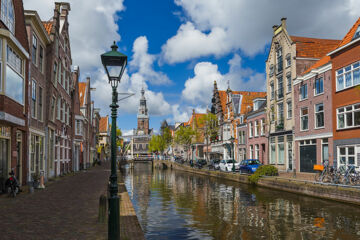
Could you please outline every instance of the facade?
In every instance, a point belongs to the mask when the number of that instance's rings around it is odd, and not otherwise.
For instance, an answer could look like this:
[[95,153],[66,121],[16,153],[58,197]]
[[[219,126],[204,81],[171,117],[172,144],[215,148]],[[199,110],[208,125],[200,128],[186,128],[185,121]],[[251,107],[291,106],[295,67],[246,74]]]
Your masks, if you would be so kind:
[[[237,161],[240,161],[246,154],[244,151],[243,144],[238,144],[239,136],[237,132],[238,128],[237,126],[244,124],[246,121],[245,115],[253,110],[253,100],[257,98],[264,98],[267,94],[264,92],[232,91],[229,86],[226,91],[218,90],[216,82],[214,82],[214,86],[212,102],[211,112],[217,116],[219,124],[219,131],[218,138],[211,145],[211,149],[213,158],[224,159],[233,158]],[[236,139],[232,143],[232,138]]]
[[29,102],[28,115],[29,124],[28,165],[29,167],[28,172],[28,176],[32,176],[34,174],[48,176],[47,167],[46,168],[47,153],[45,137],[46,135],[46,128],[47,124],[45,99],[47,86],[46,69],[47,64],[46,53],[47,47],[50,43],[50,38],[36,11],[25,11],[25,17],[30,53],[29,67],[30,71],[29,87],[30,91],[28,102]]
[[47,63],[46,67],[47,75],[46,102],[50,104],[47,105],[47,121],[46,138],[48,153],[49,151],[47,162],[48,177],[52,177],[64,174],[72,170],[72,164],[71,160],[72,152],[73,132],[70,117],[72,102],[70,94],[71,67],[72,63],[71,53],[69,39],[69,29],[68,16],[70,9],[70,4],[63,2],[56,2],[53,16],[51,20],[47,22],[42,22],[49,35],[51,42],[47,48],[46,55]]
[[134,135],[132,139],[132,153],[136,156],[148,155],[148,148],[152,133],[152,129],[149,129],[149,118],[148,111],[146,103],[145,92],[142,88],[141,93],[140,103],[139,105],[137,119],[137,128],[138,129],[134,130]]
[[[15,1],[1,1],[0,9],[1,13],[0,20],[0,55],[1,61],[0,68],[1,72],[0,81],[0,191],[4,191],[4,181],[8,178],[8,174],[12,169],[21,184],[25,184],[29,179],[27,162],[28,156],[28,133],[29,119],[27,118],[28,106],[28,93],[29,81],[28,76],[29,66],[28,62],[29,56],[29,45],[27,36],[23,6],[23,0]],[[8,11],[3,11],[4,7]]]
[[193,136],[192,141],[191,149],[188,149],[188,156],[192,156],[189,158],[194,159],[205,159],[205,156],[204,151],[206,147],[204,133],[204,124],[202,120],[202,118],[207,114],[197,113],[195,112],[194,108],[191,116],[189,120],[182,125],[185,127],[189,127],[196,132],[195,136]]
[[90,152],[91,141],[90,136],[91,136],[90,131],[92,131],[91,126],[92,125],[91,118],[92,120],[91,111],[91,104],[90,77],[86,77],[86,82],[79,82],[78,86],[79,88],[80,110],[80,116],[75,116],[75,125],[80,127],[77,130],[79,134],[81,132],[82,139],[82,143],[80,151],[81,151],[80,165],[80,169],[85,169],[89,168],[91,163]]
[[98,152],[100,155],[100,160],[102,161],[108,159],[110,156],[110,132],[109,117],[107,116],[103,117],[101,117],[99,123],[99,145]]
[[73,134],[74,138],[73,139],[73,144],[72,148],[73,150],[72,159],[73,163],[72,166],[74,171],[78,171],[84,168],[84,164],[83,153],[83,149],[85,137],[83,128],[85,119],[81,112],[80,107],[80,92],[79,87],[80,68],[77,66],[75,66],[72,73],[72,89],[71,93],[72,99],[72,110],[71,114]]
[[[254,102],[253,110],[245,116],[246,120],[248,133],[247,135],[247,154],[248,152],[247,159],[257,159],[263,164],[268,164],[268,145],[266,117],[267,116],[266,111],[266,98],[258,98],[253,100],[253,104]],[[244,136],[242,132],[238,132],[239,137],[238,138],[240,142]]]
[[332,118],[332,75],[331,77],[332,67],[329,56],[325,56],[316,63],[303,74],[296,79],[293,86],[294,90],[294,116],[295,126],[294,130],[295,138],[295,157],[296,161],[295,168],[300,172],[313,172],[313,165],[318,164],[323,164],[326,160],[333,166],[333,153],[328,150],[333,148],[333,131],[332,121],[325,121]]
[[248,135],[248,131],[247,124],[243,121],[244,122],[239,122],[237,125],[237,140],[235,150],[236,148],[236,158],[238,162],[241,162],[243,160],[247,159],[247,151]]
[[266,61],[267,95],[267,113],[269,129],[269,163],[275,165],[279,170],[286,171],[295,169],[294,162],[294,110],[299,111],[294,108],[294,99],[293,80],[316,62],[327,53],[333,49],[339,44],[339,40],[334,40],[320,39],[291,36],[288,34],[286,26],[286,18],[282,18],[280,26],[273,26],[273,37],[268,57]]
[[334,161],[334,165],[338,167],[351,165],[360,166],[360,92],[359,88],[360,82],[360,17],[349,31],[336,49],[327,55],[330,56],[332,64],[332,93],[333,105],[332,112],[333,130],[334,146],[333,151]]

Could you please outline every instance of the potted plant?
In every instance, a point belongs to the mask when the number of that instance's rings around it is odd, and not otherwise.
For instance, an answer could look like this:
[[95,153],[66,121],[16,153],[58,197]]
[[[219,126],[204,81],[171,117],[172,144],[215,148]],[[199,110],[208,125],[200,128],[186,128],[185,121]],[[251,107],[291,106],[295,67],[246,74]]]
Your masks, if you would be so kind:
[[40,183],[40,174],[36,172],[32,174],[33,186],[34,188],[38,188]]

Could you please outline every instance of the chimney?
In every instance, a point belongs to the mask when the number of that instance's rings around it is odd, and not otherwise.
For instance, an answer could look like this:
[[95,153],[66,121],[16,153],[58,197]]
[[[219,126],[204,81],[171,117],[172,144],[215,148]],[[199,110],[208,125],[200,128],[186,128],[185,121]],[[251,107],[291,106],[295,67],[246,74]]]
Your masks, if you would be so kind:
[[286,29],[286,22],[287,18],[286,17],[282,17],[284,18],[281,18],[281,24],[283,29]]
[[193,109],[193,116],[195,113],[195,109]]
[[70,4],[66,2],[62,2],[58,3],[55,3],[60,5],[60,16],[63,17],[67,17],[69,13],[70,9],[71,11],[70,6]]

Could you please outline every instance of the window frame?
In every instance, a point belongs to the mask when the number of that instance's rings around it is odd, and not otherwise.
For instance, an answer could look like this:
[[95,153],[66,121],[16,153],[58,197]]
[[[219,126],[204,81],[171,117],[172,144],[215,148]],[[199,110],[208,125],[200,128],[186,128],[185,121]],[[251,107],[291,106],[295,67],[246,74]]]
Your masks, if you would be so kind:
[[[322,102],[320,103],[314,104],[314,117],[315,119],[314,124],[314,128],[316,129],[320,129],[325,128],[325,114],[324,103]],[[317,114],[322,114],[323,116],[323,124],[322,126],[318,126],[318,123]],[[318,105],[322,105],[322,109],[321,111],[317,111],[317,106],[320,106]]]
[[[307,83],[303,83],[305,84],[301,84],[299,87],[299,100],[302,101],[308,99]],[[306,96],[304,96],[305,94],[306,92]]]
[[[314,96],[316,96],[320,95],[324,93],[324,79],[323,77],[319,77],[315,79],[314,84]],[[317,92],[317,82],[320,81],[321,79],[321,84],[322,90],[321,92]]]
[[[14,5],[12,0],[1,0],[1,12],[0,17],[2,21],[12,34],[15,35],[15,29],[16,23],[15,10]],[[11,20],[10,15],[10,11],[12,11],[13,18]],[[5,14],[4,10],[5,8],[6,12]],[[6,3],[6,8],[4,7],[5,5]]]
[[31,116],[33,119],[37,119],[37,82],[33,79],[32,78],[31,91]]
[[31,55],[31,59],[34,65],[37,66],[37,62],[38,58],[37,59],[38,45],[39,45],[38,42],[39,42],[37,36],[36,38],[35,32],[32,32],[32,42]]
[[[291,119],[292,117],[292,101],[290,100],[289,100],[285,103],[287,103],[286,107],[287,105],[287,119]],[[289,113],[290,111],[290,115]]]
[[[341,130],[354,128],[358,128],[360,127],[360,123],[359,125],[355,125],[355,113],[359,113],[360,115],[360,102],[354,104],[341,107],[337,108],[336,111],[336,122],[337,130]],[[347,114],[350,113],[352,114],[352,121],[353,125],[351,126],[347,126]],[[343,115],[344,127],[340,128],[339,125],[339,115]],[[350,107],[353,109],[349,110],[348,110],[346,109]],[[356,110],[355,107],[358,107]],[[342,110],[344,111],[341,111]]]
[[[357,70],[358,75],[359,74],[360,74],[360,61],[356,61],[344,67],[340,68],[336,70],[335,71],[336,88],[336,92],[342,91],[346,89],[352,88],[352,87],[360,85],[360,75],[359,77],[358,83],[354,84],[354,75]],[[351,85],[347,86],[346,85],[346,75],[349,74],[350,74],[351,80]],[[339,77],[342,77],[342,88],[339,87],[339,83],[338,81]]]
[[[307,107],[302,107],[304,108],[300,108],[300,131],[308,131],[309,129],[309,108]],[[303,118],[307,118],[307,129],[304,129],[303,122]],[[307,114],[303,114],[303,110],[304,110],[307,109]]]

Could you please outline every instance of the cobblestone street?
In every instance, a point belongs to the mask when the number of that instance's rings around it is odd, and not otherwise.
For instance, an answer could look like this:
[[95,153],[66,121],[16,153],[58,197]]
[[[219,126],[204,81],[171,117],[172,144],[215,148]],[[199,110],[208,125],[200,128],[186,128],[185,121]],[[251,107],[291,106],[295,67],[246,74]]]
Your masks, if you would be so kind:
[[0,197],[0,212],[1,230],[0,239],[34,239],[38,240],[47,239],[107,239],[107,224],[101,224],[97,222],[99,198],[101,194],[105,192],[109,174],[109,162],[100,166],[94,167],[87,171],[77,173],[72,176],[65,176],[49,183],[44,190],[36,190],[34,194],[21,193],[14,199],[4,196]]

